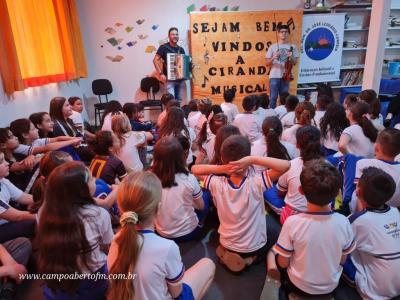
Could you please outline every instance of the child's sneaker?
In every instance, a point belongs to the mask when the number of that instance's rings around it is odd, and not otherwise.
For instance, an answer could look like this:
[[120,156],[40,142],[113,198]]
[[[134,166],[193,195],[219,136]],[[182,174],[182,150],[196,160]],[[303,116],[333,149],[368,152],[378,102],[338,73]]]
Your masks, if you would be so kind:
[[235,272],[239,272],[243,270],[246,266],[247,265],[245,259],[244,259],[238,254],[230,251],[224,248],[223,246],[219,245],[217,248],[216,253],[221,262],[228,267],[231,271]]

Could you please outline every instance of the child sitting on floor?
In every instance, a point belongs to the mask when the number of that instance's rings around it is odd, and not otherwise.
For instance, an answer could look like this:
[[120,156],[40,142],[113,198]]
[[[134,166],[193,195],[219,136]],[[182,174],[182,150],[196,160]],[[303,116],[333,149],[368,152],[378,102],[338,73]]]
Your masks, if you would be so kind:
[[344,265],[344,273],[345,277],[355,283],[358,291],[363,299],[392,299],[400,294],[400,259],[399,255],[400,251],[399,235],[400,229],[400,213],[397,208],[391,207],[386,204],[393,195],[396,189],[396,185],[391,176],[380,169],[373,167],[368,167],[363,169],[363,173],[358,182],[356,192],[358,199],[358,204],[359,212],[352,215],[349,218],[355,237],[356,248]]
[[[303,193],[307,200],[307,210],[303,213],[292,216],[285,222],[276,244],[273,249],[277,253],[276,260],[277,267],[280,272],[281,286],[288,295],[292,293],[301,297],[318,297],[330,296],[338,284],[342,271],[341,264],[345,262],[347,255],[353,251],[355,247],[354,236],[349,222],[346,217],[331,210],[331,200],[337,196],[341,185],[340,175],[334,166],[320,159],[307,162],[300,176],[301,186],[298,192]],[[270,274],[273,267],[269,264]]]
[[247,95],[243,100],[242,105],[244,113],[237,114],[232,124],[238,127],[242,135],[248,137],[249,141],[252,143],[258,139],[261,135],[261,128],[258,122],[256,117],[253,113],[256,109],[258,98],[256,95]]
[[163,189],[161,201],[155,222],[157,233],[164,237],[175,240],[176,242],[193,240],[200,237],[209,205],[210,199],[204,197],[198,181],[188,170],[186,166],[186,158],[182,147],[177,138],[170,136],[160,139],[156,144],[154,150],[154,157],[152,171],[157,175],[161,182]]
[[[182,262],[179,248],[174,241],[168,240],[159,236],[154,233],[154,222],[161,198],[162,186],[157,176],[149,172],[142,172],[134,174],[129,174],[121,184],[118,194],[118,204],[123,213],[120,220],[121,228],[117,234],[111,246],[108,257],[108,266],[111,274],[126,275],[126,279],[111,280],[108,295],[108,299],[200,299],[204,296],[214,277],[215,267],[214,263],[208,258],[203,258],[190,268],[186,270]],[[129,279],[129,275],[137,275],[134,277]]]
[[[121,181],[127,174],[125,167],[123,163],[120,159],[113,155],[114,151],[114,144],[119,142],[112,132],[108,131],[98,131],[95,136],[95,141],[93,144],[93,149],[96,155],[92,160],[89,168],[92,174],[95,178],[99,178],[103,180],[108,184],[111,185],[115,184],[116,177]],[[117,149],[120,147],[116,147]]]
[[[220,244],[217,249],[217,255],[222,263],[226,265],[231,271],[239,272],[258,259],[263,260],[267,251],[267,237],[265,211],[263,199],[263,192],[272,186],[272,182],[288,169],[290,165],[289,161],[263,157],[249,156],[251,147],[250,143],[247,138],[239,135],[232,135],[224,141],[221,148],[221,157],[223,165],[194,165],[192,170],[195,175],[208,175],[204,181],[204,185],[211,193],[217,211],[220,224],[218,231],[220,235]],[[257,174],[252,165],[260,165],[271,169]],[[226,173],[229,176],[218,176]]]

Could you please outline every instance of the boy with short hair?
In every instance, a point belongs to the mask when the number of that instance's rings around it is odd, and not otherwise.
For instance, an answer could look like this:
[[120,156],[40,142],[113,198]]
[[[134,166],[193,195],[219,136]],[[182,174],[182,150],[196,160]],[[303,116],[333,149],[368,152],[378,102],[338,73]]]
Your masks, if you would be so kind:
[[396,207],[400,207],[400,162],[396,162],[396,156],[400,154],[400,130],[392,128],[387,128],[379,133],[374,146],[375,158],[364,158],[349,154],[344,157],[344,180],[343,201],[344,205],[349,202],[351,211],[354,212],[356,203],[356,196],[354,192],[356,187],[356,183],[363,173],[363,169],[370,166],[378,168],[389,174],[394,180],[396,187],[395,192],[392,197],[388,200],[388,205]]
[[329,296],[337,286],[342,272],[342,266],[348,254],[352,252],[355,246],[353,233],[349,222],[346,217],[331,210],[331,199],[336,197],[341,185],[341,178],[335,167],[322,159],[315,159],[306,163],[300,176],[301,186],[298,191],[306,196],[307,202],[307,211],[294,215],[287,219],[283,226],[277,242],[273,249],[277,254],[276,259],[278,268],[281,273],[281,281],[283,289],[289,294],[293,293],[299,296]]
[[225,102],[221,104],[221,110],[222,108],[224,114],[227,116],[228,124],[232,123],[237,114],[239,114],[239,111],[236,105],[232,103],[235,97],[236,91],[235,89],[228,89],[224,92],[223,96]]
[[239,128],[242,135],[248,137],[249,141],[252,143],[258,139],[261,135],[261,129],[257,120],[257,118],[253,113],[257,107],[258,97],[255,95],[247,95],[243,100],[242,105],[244,113],[237,114],[232,124]]
[[344,273],[345,277],[355,283],[358,291],[363,299],[390,299],[400,294],[400,213],[398,209],[391,207],[386,204],[395,192],[396,187],[392,177],[381,169],[374,167],[369,167],[364,169],[361,177],[358,182],[356,192],[358,199],[359,207],[361,211],[350,216],[349,219],[355,236],[356,246],[355,250],[347,260],[344,266]]
[[[217,250],[217,255],[222,263],[226,265],[231,271],[238,272],[243,270],[246,265],[250,265],[258,258],[263,258],[267,250],[267,239],[265,210],[263,196],[263,192],[272,186],[273,182],[291,166],[289,161],[265,157],[249,156],[251,148],[248,140],[240,135],[233,135],[226,139],[221,146],[221,158],[224,165],[193,165],[192,172],[196,175],[208,175],[204,181],[204,186],[211,192],[220,222],[219,232],[220,236],[220,245]],[[257,174],[252,166],[254,164],[263,166],[270,169]],[[212,174],[227,175],[229,176],[218,176]]]

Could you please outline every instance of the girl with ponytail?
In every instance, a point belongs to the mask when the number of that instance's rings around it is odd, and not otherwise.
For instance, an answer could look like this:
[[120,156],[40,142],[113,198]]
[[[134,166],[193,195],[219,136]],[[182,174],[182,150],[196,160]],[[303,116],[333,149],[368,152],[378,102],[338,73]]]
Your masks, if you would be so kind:
[[304,101],[297,105],[295,110],[296,124],[289,128],[284,130],[282,134],[282,140],[290,143],[296,146],[296,134],[297,130],[303,126],[310,125],[317,126],[314,120],[315,112],[315,108],[312,103],[308,101]]
[[[254,142],[251,149],[251,155],[258,156],[264,156],[281,159],[290,160],[298,156],[298,152],[294,145],[284,141],[280,141],[283,129],[281,122],[278,117],[274,116],[269,117],[265,118],[262,124],[262,129],[263,137]],[[256,170],[260,169],[259,166],[255,166]],[[265,168],[261,168],[262,171]]]
[[125,274],[126,279],[111,279],[108,295],[108,299],[119,299],[123,300],[140,299],[169,299],[173,298],[188,299],[201,299],[211,283],[214,275],[215,267],[214,263],[208,258],[203,258],[192,267],[185,271],[177,244],[173,241],[162,238],[154,233],[154,221],[161,198],[162,184],[155,174],[147,172],[129,174],[120,185],[117,198],[122,214],[120,221],[121,228],[111,246],[108,258],[108,265],[110,269],[110,274],[115,275]]
[[351,109],[346,111],[346,115],[351,125],[344,130],[340,138],[338,146],[340,152],[344,154],[348,153],[369,158],[374,158],[374,144],[377,138],[378,131],[371,122],[368,117],[369,105],[363,101],[359,101],[350,108]]
[[280,177],[276,186],[275,187],[264,192],[264,198],[272,210],[279,215],[281,224],[283,224],[287,218],[294,214],[306,211],[307,207],[307,201],[303,194],[299,194],[300,180],[300,175],[302,171],[304,163],[314,159],[318,159],[322,157],[320,139],[320,133],[319,129],[313,126],[307,125],[298,129],[296,133],[297,147],[300,152],[300,157],[291,160],[291,165],[289,170]]

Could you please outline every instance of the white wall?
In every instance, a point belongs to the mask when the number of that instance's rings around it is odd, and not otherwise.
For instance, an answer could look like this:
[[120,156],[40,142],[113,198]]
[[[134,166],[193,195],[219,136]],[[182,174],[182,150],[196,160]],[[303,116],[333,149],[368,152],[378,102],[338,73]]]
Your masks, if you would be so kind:
[[[170,27],[175,26],[179,28],[184,49],[188,50],[187,39],[186,39],[189,23],[189,16],[186,11],[187,7],[195,3],[197,11],[204,5],[221,8],[227,5],[231,7],[239,5],[241,11],[287,9],[302,8],[303,0],[246,0],[229,1],[218,0],[204,1],[182,0],[178,1],[168,0],[155,0],[151,1],[127,0],[75,0],[77,5],[88,67],[89,77],[75,82],[48,85],[43,87],[31,88],[21,92],[15,92],[11,98],[0,92],[0,127],[7,126],[9,122],[17,118],[29,116],[32,112],[43,111],[48,111],[49,101],[53,96],[63,96],[67,97],[75,95],[83,97],[90,116],[93,116],[92,104],[97,101],[91,91],[91,83],[94,78],[108,78],[112,83],[114,91],[109,99],[116,99],[123,103],[130,101],[137,101],[145,99],[145,95],[140,92],[140,80],[154,71],[152,60],[155,52],[149,54],[144,52],[148,45],[159,46],[159,41],[167,37],[167,32]],[[123,39],[121,51],[111,46],[106,40],[112,36]],[[112,62],[104,57],[119,55],[125,56],[121,62]],[[106,27],[111,27],[118,31],[115,35],[110,35],[104,31]],[[127,42],[136,40],[137,44],[132,47],[125,46]],[[125,26],[134,26],[133,30],[129,34],[125,30]],[[139,34],[148,35],[147,39],[143,40],[138,39]],[[137,19],[146,19],[141,25],[136,24]],[[160,25],[156,31],[152,30],[152,25]],[[124,23],[121,27],[114,26],[116,22]]]

